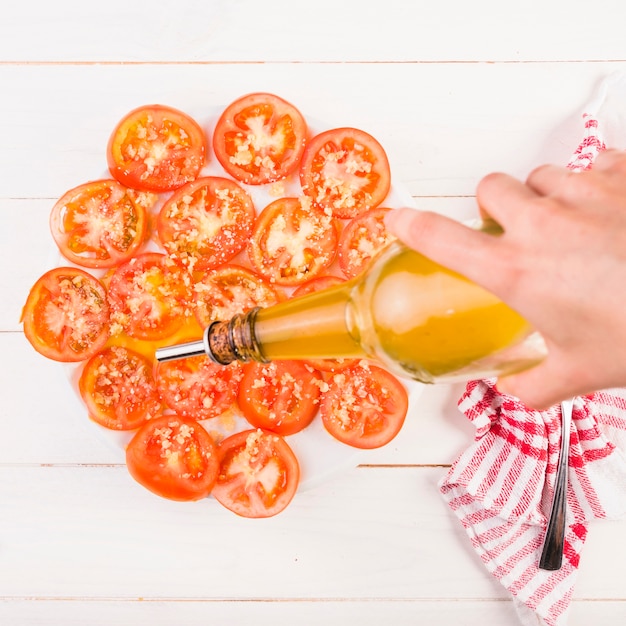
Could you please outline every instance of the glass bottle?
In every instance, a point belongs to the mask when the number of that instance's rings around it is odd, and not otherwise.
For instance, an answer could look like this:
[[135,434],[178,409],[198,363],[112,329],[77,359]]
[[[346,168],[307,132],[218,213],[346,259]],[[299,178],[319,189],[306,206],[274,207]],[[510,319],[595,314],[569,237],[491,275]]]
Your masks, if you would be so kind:
[[[257,308],[226,321],[214,322],[205,329],[203,340],[161,348],[156,351],[157,360],[162,361],[205,354],[218,363],[227,364],[233,361],[321,358],[373,358],[397,374],[427,383],[458,381],[510,374],[538,363],[545,355],[545,346],[541,337],[526,320],[493,295],[462,276],[439,265],[397,241],[385,248],[362,275],[337,286],[286,301],[264,309]],[[481,229],[493,231],[495,226],[483,223]]]

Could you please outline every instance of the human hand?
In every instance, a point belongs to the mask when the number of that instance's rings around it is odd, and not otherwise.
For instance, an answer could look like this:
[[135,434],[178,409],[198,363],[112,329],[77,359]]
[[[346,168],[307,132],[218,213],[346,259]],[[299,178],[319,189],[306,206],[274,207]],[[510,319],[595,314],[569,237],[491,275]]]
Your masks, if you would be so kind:
[[626,386],[626,153],[614,149],[600,153],[591,171],[577,172],[551,165],[540,166],[531,173],[525,183],[502,173],[489,174],[479,183],[476,195],[481,214],[496,221],[505,231],[500,235],[487,234],[435,213],[403,209],[390,212],[386,222],[388,228],[407,245],[491,291],[523,316],[543,335],[549,352],[546,359],[532,369],[498,380],[498,389],[517,397],[529,406],[542,410],[567,398],[611,387]]

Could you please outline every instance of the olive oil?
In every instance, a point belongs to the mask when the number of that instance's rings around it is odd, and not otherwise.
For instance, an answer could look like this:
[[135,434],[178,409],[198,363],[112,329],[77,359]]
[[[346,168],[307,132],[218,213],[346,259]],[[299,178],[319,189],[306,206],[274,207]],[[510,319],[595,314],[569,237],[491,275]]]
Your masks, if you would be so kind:
[[546,355],[543,341],[526,320],[493,295],[460,275],[444,268],[398,242],[394,242],[383,251],[364,274],[340,285],[297,298],[263,309],[258,309],[224,322],[215,322],[205,330],[204,341],[157,349],[157,360],[165,360],[205,352],[216,361],[225,364],[232,361],[319,358],[374,358],[394,372],[424,382],[446,382],[506,374],[521,370],[539,362]]

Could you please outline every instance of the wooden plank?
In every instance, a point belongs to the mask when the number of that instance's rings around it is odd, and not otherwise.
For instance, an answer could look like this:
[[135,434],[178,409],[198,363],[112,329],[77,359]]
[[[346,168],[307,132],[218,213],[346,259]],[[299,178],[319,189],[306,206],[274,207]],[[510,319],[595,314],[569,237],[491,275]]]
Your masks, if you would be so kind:
[[[318,626],[321,622],[330,626],[357,623],[361,626],[379,626],[385,622],[398,626],[412,626],[417,623],[435,623],[441,626],[483,626],[486,619],[498,624],[514,624],[516,618],[515,611],[510,601],[460,601],[438,600],[432,601],[410,600],[328,601],[312,600],[290,601],[245,601],[149,600],[143,599],[98,601],[75,599],[25,601],[18,599],[0,601],[0,618],[3,623],[24,626],[57,626],[60,622],[67,626],[109,626],[113,624],[150,624],[154,626],[170,626],[175,623],[191,626],[205,626],[209,623],[216,623],[222,626],[239,626],[245,623],[252,623],[258,626],[281,624],[297,624],[301,626]],[[619,603],[604,603],[597,614],[609,617],[618,615]],[[570,626],[584,625],[584,621],[571,621]]]
[[12,503],[0,512],[0,533],[3,543],[3,566],[0,572],[0,594],[9,597],[72,597],[264,599],[289,598],[368,598],[376,588],[375,598],[466,598],[505,597],[497,584],[484,575],[480,561],[467,547],[463,532],[448,513],[434,486],[441,470],[354,469],[328,486],[301,494],[282,515],[264,520],[248,520],[235,516],[212,500],[183,504],[157,498],[132,481],[123,467],[48,467],[0,466],[0,500]]
[[[80,183],[107,175],[105,149],[110,134],[118,120],[135,106],[152,102],[169,104],[201,117],[241,95],[254,90],[272,91],[292,101],[306,114],[334,125],[353,125],[367,130],[379,139],[389,154],[395,181],[406,187],[413,196],[472,196],[479,179],[492,170],[502,170],[521,177],[543,162],[566,163],[582,136],[582,111],[603,77],[615,70],[626,67],[626,63],[469,64],[346,64],[180,65],[0,66],[0,83],[16,87],[3,93],[3,112],[0,127],[5,149],[0,154],[0,198],[55,198]],[[40,115],[42,93],[45,97],[46,116]]]
[[[245,623],[252,623],[256,626],[273,626],[277,624],[297,624],[301,626],[317,626],[322,623],[333,626],[357,623],[361,626],[379,626],[386,623],[396,626],[413,626],[417,624],[436,624],[440,626],[482,626],[486,623],[504,625],[518,623],[514,607],[509,600],[402,600],[328,601],[312,600],[290,601],[152,600],[141,598],[126,600],[111,599],[105,601],[77,598],[56,600],[38,599],[7,599],[0,601],[0,619],[3,623],[24,626],[58,626],[61,622],[66,626],[109,626],[113,624],[150,624],[154,626],[170,626],[174,623],[190,626],[205,626],[211,622],[223,626],[239,626]],[[604,624],[620,624],[626,616],[626,602],[618,600],[586,603],[574,601],[569,615],[568,626],[587,626],[591,623]]]
[[[114,599],[104,600],[74,599],[50,600],[35,599],[29,600],[11,599],[0,602],[0,618],[3,623],[24,626],[58,626],[61,622],[66,626],[109,626],[113,624],[150,624],[154,626],[170,626],[174,623],[190,626],[205,626],[210,623],[226,626],[239,626],[250,623],[260,626],[273,626],[277,624],[297,624],[301,626],[317,626],[322,623],[334,626],[356,623],[360,626],[377,626],[387,623],[397,626],[412,626],[423,623],[433,623],[439,626],[482,626],[486,623],[503,624],[516,624],[516,611],[508,600],[405,600],[383,601],[378,600],[336,601],[305,600],[297,601],[177,600],[148,600],[141,598],[126,601]],[[603,619],[608,623],[619,623],[619,618],[624,616],[624,602],[602,602],[587,606],[574,605],[569,626],[585,626],[593,620]]]
[[[328,485],[299,495],[285,512],[267,520],[247,520],[233,515],[211,500],[185,504],[158,499],[133,482],[122,467],[48,467],[0,465],[0,500],[12,503],[0,511],[3,567],[0,571],[0,599],[53,598],[133,599],[290,600],[353,600],[506,599],[504,589],[487,574],[456,519],[452,516],[435,487],[443,470],[435,468],[359,468]],[[597,601],[626,599],[624,559],[611,559],[626,530],[626,522],[598,522],[592,526],[574,598]]]
[[5,7],[0,25],[0,59],[12,61],[172,61],[176,62],[291,61],[399,61],[446,62],[463,60],[520,62],[527,61],[624,59],[622,27],[625,6],[618,0],[597,0],[592,7],[582,0],[528,0],[524,4],[512,5],[492,0],[480,0],[470,3],[459,0],[440,3],[425,3],[408,0],[390,0],[382,7],[353,0],[319,0],[315,3],[299,5],[296,12],[290,0],[275,0],[261,4],[252,0],[232,2],[208,2],[200,0],[182,0],[175,11],[144,0],[129,3],[122,0],[110,0],[97,8],[70,0],[41,5],[32,0],[25,0]]

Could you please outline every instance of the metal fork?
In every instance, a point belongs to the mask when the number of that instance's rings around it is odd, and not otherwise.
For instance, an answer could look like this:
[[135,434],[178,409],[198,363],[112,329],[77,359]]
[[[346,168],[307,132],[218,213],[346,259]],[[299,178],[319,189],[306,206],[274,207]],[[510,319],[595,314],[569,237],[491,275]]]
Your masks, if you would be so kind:
[[551,511],[538,568],[552,571],[560,569],[562,563],[566,522],[569,450],[570,434],[573,404],[573,400],[568,400],[561,403],[562,422],[561,427],[561,444],[556,476]]

